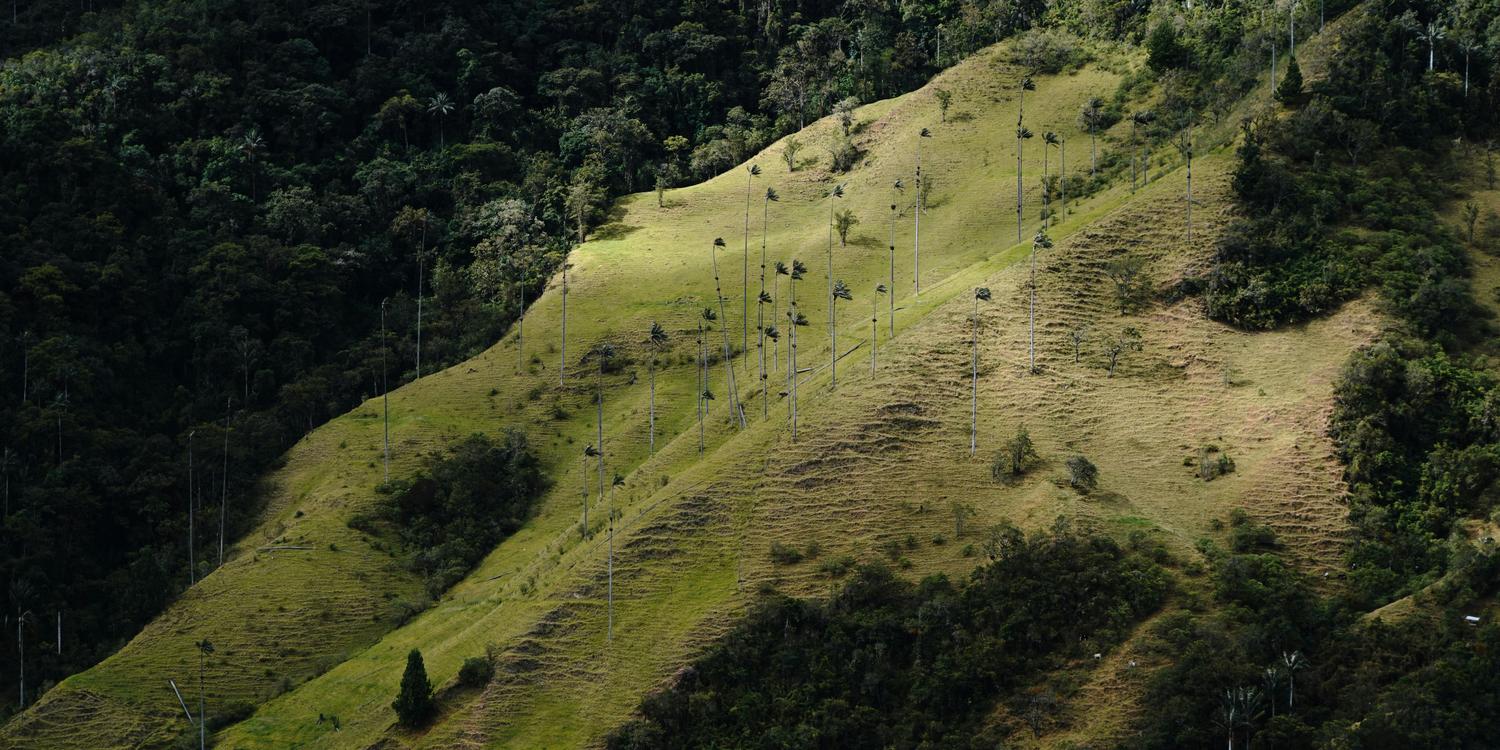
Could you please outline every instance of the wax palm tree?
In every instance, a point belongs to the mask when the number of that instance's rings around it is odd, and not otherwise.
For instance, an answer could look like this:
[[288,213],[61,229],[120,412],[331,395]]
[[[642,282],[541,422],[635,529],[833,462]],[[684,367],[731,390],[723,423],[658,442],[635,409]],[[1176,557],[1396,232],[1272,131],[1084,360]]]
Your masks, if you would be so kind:
[[1141,156],[1141,149],[1138,137],[1138,128],[1151,122],[1155,115],[1149,110],[1141,110],[1133,113],[1130,117],[1132,145],[1135,152],[1132,159],[1132,192],[1138,189],[1138,174],[1144,170],[1145,166]]
[[971,353],[971,458],[975,455],[977,448],[977,379],[978,339],[980,323],[979,306],[980,301],[989,301],[993,298],[990,291],[986,286],[975,289],[974,298],[974,310],[972,320]]
[[[764,304],[771,299],[765,290],[766,272],[766,256],[768,229],[768,208],[770,202],[779,202],[779,197],[773,187],[767,187],[764,195],[763,208],[763,221],[762,242],[760,256],[760,288],[758,298],[759,302],[757,311],[758,348],[760,369],[760,382],[764,396],[767,374],[765,355],[765,338],[763,333],[765,325]],[[763,404],[763,418],[769,406]]]
[[455,105],[445,92],[438,92],[428,100],[427,111],[438,118],[440,129],[440,148],[445,148],[444,122],[446,117],[453,111]]
[[1435,49],[1436,43],[1446,38],[1446,32],[1442,27],[1438,19],[1434,19],[1425,25],[1418,33],[1418,38],[1426,43],[1429,49],[1428,72],[1434,71],[1435,66]]
[[[741,428],[746,426],[743,414],[737,402],[737,391],[731,359],[731,351],[727,326],[720,325],[723,342],[723,354],[726,373],[726,385],[729,395],[729,404],[732,414],[738,418]],[[716,258],[716,253],[719,248],[725,247],[724,239],[716,237],[711,246],[711,260],[712,264],[719,311],[719,318],[727,320],[724,313],[724,302]]]
[[215,652],[215,646],[206,638],[194,644],[199,656],[200,709],[198,719],[200,739],[200,750],[206,750],[206,727],[207,721],[205,691],[205,660],[207,656]]
[[1090,134],[1091,146],[1091,162],[1090,175],[1093,176],[1097,171],[1097,130],[1104,120],[1103,102],[1100,98],[1092,97],[1086,103],[1081,114],[1084,123]]
[[1186,208],[1186,225],[1188,242],[1192,242],[1192,209],[1194,202],[1192,195],[1192,174],[1193,142],[1191,126],[1182,132],[1174,144],[1186,161],[1186,194],[1184,199]]
[[[790,268],[783,262],[778,260],[774,263],[773,270],[772,312],[771,321],[779,320],[779,280],[781,276],[786,276],[790,274]],[[778,366],[780,361],[779,352],[779,341],[773,338],[773,356],[772,361],[773,367]]]
[[[895,198],[890,205],[889,254],[889,288],[890,296],[888,297],[890,308],[888,317],[891,335],[894,336],[894,319],[893,315],[894,297],[894,276],[895,230],[898,213],[898,204]],[[898,197],[903,191],[903,181],[899,179],[894,182],[893,187],[894,192]]]
[[921,159],[921,151],[922,139],[932,137],[930,131],[924,127],[919,134],[916,151],[916,167],[914,188],[916,195],[914,205],[914,295],[920,295],[920,218],[923,212],[923,191]]
[[561,325],[559,371],[559,387],[565,385],[565,378],[567,330],[567,305],[569,293],[568,280],[568,271],[573,265],[565,260],[562,265],[561,310]]
[[852,300],[852,292],[841,278],[832,287],[829,306],[830,311],[831,359],[831,390],[836,390],[836,366],[838,355],[836,340],[836,302],[841,299],[848,301]]
[[1035,81],[1028,75],[1023,75],[1018,84],[1019,108],[1019,119],[1024,120],[1024,94],[1028,91],[1036,91]]
[[603,387],[603,379],[607,362],[613,358],[616,353],[614,347],[606,343],[602,343],[595,346],[593,352],[598,361],[598,365],[596,385],[596,421],[597,437],[599,454],[597,458],[598,462],[599,491],[600,499],[604,498],[605,486],[604,445],[602,431],[602,407],[604,398]]
[[[829,215],[827,253],[827,281],[830,300],[834,299],[833,258],[832,252],[836,199],[843,197],[843,183],[834,186],[828,193],[829,203]],[[831,346],[836,356],[836,346],[834,346],[835,332],[835,313],[832,302],[829,303],[828,318]],[[832,375],[831,388],[836,390],[836,366]]]
[[871,320],[872,334],[870,342],[871,354],[871,370],[872,376],[875,374],[877,362],[876,353],[876,344],[878,337],[878,297],[885,296],[888,290],[884,284],[877,284],[875,291],[871,298],[872,304],[872,316]]
[[1043,211],[1045,218],[1045,226],[1050,228],[1051,215],[1050,206],[1049,168],[1048,159],[1049,152],[1051,147],[1060,147],[1061,142],[1058,135],[1052,131],[1046,131],[1043,135],[1044,163],[1043,182]]
[[798,373],[797,362],[797,328],[810,325],[807,318],[797,310],[794,301],[787,313],[789,319],[790,343],[788,366],[789,390],[791,395],[789,408],[791,416],[792,436],[793,443],[797,437],[797,410],[798,400],[797,396],[798,386],[797,377]]
[[257,180],[257,162],[266,149],[265,142],[258,128],[251,127],[245,133],[240,143],[239,150],[249,167],[251,184],[251,193],[252,203],[257,200],[256,184]]
[[748,227],[750,207],[752,182],[755,177],[760,175],[761,171],[757,164],[752,163],[746,168],[747,174],[744,221],[744,248],[742,279],[742,351],[748,351],[748,275],[749,271],[748,264],[749,253],[748,242]]
[[608,536],[608,593],[607,597],[608,617],[607,640],[612,641],[613,633],[613,560],[614,508],[615,491],[625,484],[625,478],[618,473],[614,473],[610,494]]
[[1050,249],[1053,245],[1052,241],[1044,231],[1038,231],[1033,240],[1030,263],[1030,307],[1029,322],[1030,340],[1029,347],[1030,369],[1034,374],[1037,370],[1036,361],[1035,332],[1036,300],[1036,257],[1038,249]]
[[650,349],[648,374],[649,382],[649,412],[648,455],[654,455],[655,407],[655,379],[654,375],[657,363],[657,356],[666,346],[669,336],[658,322],[653,321],[648,336],[647,343]]
[[1273,664],[1263,670],[1262,681],[1265,686],[1266,694],[1269,699],[1270,713],[1273,720],[1275,717],[1278,690],[1283,676],[1283,671]]
[[795,282],[803,279],[808,271],[807,267],[799,260],[793,259],[789,283],[790,291],[790,301],[792,305],[796,305],[795,288]]
[[1017,216],[1016,239],[1018,244],[1022,239],[1023,213],[1023,148],[1024,140],[1032,138],[1034,134],[1019,121],[1016,129],[1017,147],[1016,153],[1017,159],[1017,175],[1016,204]]
[[582,507],[583,520],[581,530],[581,538],[587,538],[589,525],[588,520],[588,501],[589,473],[588,464],[590,459],[597,458],[602,461],[602,453],[591,444],[585,447],[583,454],[581,481],[583,502]]
[[1300,651],[1295,650],[1290,653],[1283,651],[1282,658],[1282,664],[1289,688],[1288,697],[1288,710],[1294,710],[1295,687],[1295,674],[1308,666],[1307,661]]

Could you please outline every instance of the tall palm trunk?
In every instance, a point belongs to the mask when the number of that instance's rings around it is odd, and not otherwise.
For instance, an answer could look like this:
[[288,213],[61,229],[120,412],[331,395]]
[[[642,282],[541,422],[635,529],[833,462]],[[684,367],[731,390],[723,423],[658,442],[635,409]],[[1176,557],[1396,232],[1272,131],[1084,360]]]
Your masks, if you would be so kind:
[[914,263],[914,296],[920,296],[920,218],[922,214],[922,192],[921,139],[919,136],[917,145],[916,154],[914,215],[914,251],[913,255]]
[[655,390],[655,381],[654,374],[656,365],[654,353],[653,352],[648,370],[649,392],[649,434],[648,455],[654,455],[655,408],[654,396]]
[[607,631],[607,640],[612,642],[613,636],[613,546],[614,524],[614,488],[611,487],[608,511],[609,516],[608,533],[608,573],[607,616],[608,620]]
[[[779,274],[773,276],[773,284],[772,301],[773,307],[771,319],[773,321],[778,320],[779,308]],[[773,339],[772,356],[771,365],[773,369],[779,365],[779,338]]]
[[889,286],[890,294],[888,299],[889,303],[888,317],[889,335],[894,337],[894,298],[896,288],[894,282],[895,265],[894,260],[895,245],[894,239],[897,211],[897,205],[892,202],[889,235]]
[[1061,190],[1061,202],[1063,215],[1066,217],[1068,210],[1068,203],[1066,199],[1066,139],[1064,137],[1060,139],[1060,165],[1059,182]]
[[580,528],[580,535],[582,539],[586,539],[588,532],[588,508],[589,486],[590,479],[589,475],[588,462],[589,455],[586,452],[581,458],[581,494],[582,524]]
[[830,390],[836,390],[837,381],[836,372],[836,365],[838,357],[836,341],[836,305],[833,295],[833,278],[832,269],[833,265],[832,244],[834,224],[834,198],[830,197],[830,210],[828,228],[827,259],[827,280],[829,307],[828,312],[831,353],[831,373]]
[[1016,243],[1022,242],[1023,208],[1023,151],[1022,120],[1018,119],[1017,134],[1017,147],[1016,151],[1017,165],[1016,210],[1017,214]]
[[797,313],[795,301],[793,301],[788,313],[790,320],[790,347],[788,364],[790,397],[791,425],[792,431],[791,438],[794,443],[797,438],[797,429],[798,425],[797,414],[798,399],[797,358]]
[[700,321],[698,325],[698,351],[696,400],[699,431],[698,451],[701,455],[704,451],[704,414],[706,410],[706,405],[703,398],[707,386],[706,369],[707,367],[703,325]]
[[763,203],[763,226],[760,259],[759,294],[757,300],[757,315],[759,370],[759,381],[763,406],[763,418],[768,417],[769,401],[768,392],[768,382],[765,352],[765,325],[764,306],[766,267],[766,251],[768,227],[768,210],[771,194],[768,193]]
[[568,272],[569,264],[565,258],[563,262],[562,271],[561,314],[561,330],[559,372],[559,387],[565,385],[567,319],[568,283]]
[[749,271],[748,262],[748,229],[751,195],[751,187],[753,178],[759,171],[752,168],[747,177],[743,231],[744,241],[742,263],[742,351],[748,351],[748,275]]
[[878,330],[877,326],[878,320],[878,295],[872,295],[872,310],[871,327],[872,333],[870,342],[871,354],[871,372],[872,376],[876,373],[877,359],[876,348],[876,344],[878,336]]
[[731,352],[727,322],[724,310],[724,302],[716,260],[717,243],[711,248],[711,260],[713,267],[723,343],[723,355],[726,374],[729,405],[734,416],[736,416],[742,429],[746,427],[744,415],[738,401],[738,395],[731,358]]
[[975,295],[971,337],[971,440],[970,453],[972,458],[977,452],[977,350],[979,313],[979,297]]
[[599,484],[599,498],[604,500],[605,488],[605,471],[604,446],[602,434],[602,417],[603,387],[602,382],[604,371],[604,362],[605,358],[601,353],[599,360],[598,378],[596,388],[596,422],[598,454],[597,459],[597,464]]

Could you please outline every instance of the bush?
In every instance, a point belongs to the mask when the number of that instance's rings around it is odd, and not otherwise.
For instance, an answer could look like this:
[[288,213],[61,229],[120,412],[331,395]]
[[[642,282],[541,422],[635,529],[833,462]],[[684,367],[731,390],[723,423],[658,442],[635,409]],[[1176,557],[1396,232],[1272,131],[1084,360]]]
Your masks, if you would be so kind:
[[458,680],[460,685],[471,688],[478,688],[487,685],[494,676],[495,672],[495,662],[488,654],[484,656],[472,657],[465,659],[458,673]]
[[1039,458],[1026,426],[1022,425],[1001,451],[997,452],[991,464],[991,474],[993,479],[1000,482],[1013,481],[1023,475]]
[[1053,74],[1082,66],[1091,60],[1092,56],[1073,35],[1058,30],[1035,27],[1018,37],[1014,45],[1013,62],[1027,69],[1038,73]]
[[803,554],[794,547],[777,542],[772,542],[769,553],[772,561],[777,564],[784,565],[793,565],[799,563],[803,560]]
[[1068,459],[1067,464],[1070,486],[1086,495],[1097,487],[1098,475],[1098,468],[1088,459],[1080,454]]

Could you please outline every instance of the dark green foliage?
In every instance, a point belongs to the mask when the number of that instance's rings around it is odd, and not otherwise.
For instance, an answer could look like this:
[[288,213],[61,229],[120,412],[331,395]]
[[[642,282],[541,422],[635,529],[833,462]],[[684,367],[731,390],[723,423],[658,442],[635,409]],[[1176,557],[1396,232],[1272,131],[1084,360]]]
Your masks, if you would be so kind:
[[398,695],[392,705],[400,725],[410,728],[422,727],[431,717],[434,707],[432,686],[428,679],[422,655],[419,650],[414,648],[410,651],[402,678]]
[[1076,534],[1063,527],[1026,538],[1013,528],[1002,534],[996,557],[960,586],[939,575],[914,586],[881,567],[864,567],[828,602],[812,602],[777,596],[765,601],[669,689],[645,699],[639,718],[612,734],[607,745],[612,748],[795,747],[898,748],[967,746],[991,707],[1041,669],[1083,654],[1081,640],[1112,645],[1137,621],[1160,606],[1168,581],[1157,565],[1124,551],[1107,539]]
[[1039,456],[1025,426],[1021,425],[1017,431],[995,455],[991,463],[991,474],[993,479],[1000,482],[1013,481],[1021,477],[1033,465],[1039,460]]
[[1178,34],[1170,21],[1164,20],[1153,27],[1146,41],[1148,56],[1148,65],[1157,72],[1162,72],[1187,65],[1187,48],[1179,41]]
[[429,595],[436,597],[457,581],[501,540],[519,528],[530,514],[531,506],[547,484],[522,432],[508,430],[498,442],[477,433],[454,444],[447,455],[434,458],[411,480],[394,482],[382,488],[389,498],[382,515],[400,539],[409,556],[411,567],[425,576]]
[[472,657],[465,659],[459,670],[458,679],[460,685],[472,688],[479,688],[488,684],[495,674],[495,662],[489,655],[477,657]]
[[1302,75],[1297,60],[1293,58],[1289,61],[1284,77],[1277,87],[1275,93],[1278,100],[1289,105],[1301,103],[1304,95]]
[[1098,468],[1086,456],[1076,455],[1068,459],[1067,466],[1070,486],[1086,495],[1097,487],[1098,479]]

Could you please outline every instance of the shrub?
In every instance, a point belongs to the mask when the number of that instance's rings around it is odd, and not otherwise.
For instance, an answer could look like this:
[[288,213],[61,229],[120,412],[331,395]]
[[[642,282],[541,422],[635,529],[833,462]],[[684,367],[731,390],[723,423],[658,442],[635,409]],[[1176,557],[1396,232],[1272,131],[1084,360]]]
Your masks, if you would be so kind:
[[460,685],[471,688],[483,687],[493,679],[495,672],[495,664],[488,654],[486,656],[468,657],[463,663],[458,674],[458,680]]
[[803,554],[794,547],[777,542],[772,542],[769,553],[772,561],[777,564],[784,565],[793,565],[799,563],[803,560]]
[[1082,493],[1087,494],[1096,488],[1098,477],[1098,469],[1089,459],[1081,455],[1076,455],[1068,459],[1067,464],[1070,486]]
[[1022,425],[1001,451],[997,452],[991,466],[991,476],[996,481],[1011,481],[1022,476],[1039,458],[1026,426]]

